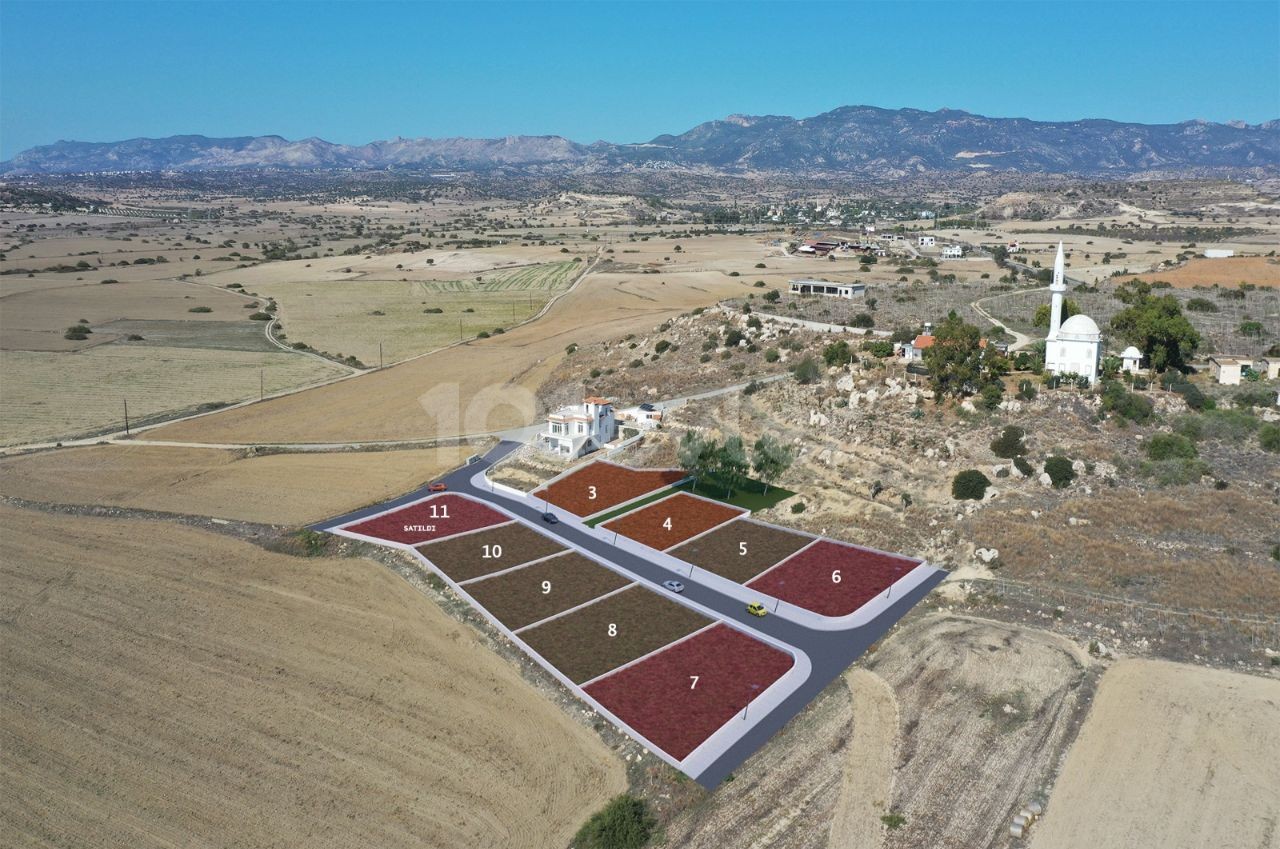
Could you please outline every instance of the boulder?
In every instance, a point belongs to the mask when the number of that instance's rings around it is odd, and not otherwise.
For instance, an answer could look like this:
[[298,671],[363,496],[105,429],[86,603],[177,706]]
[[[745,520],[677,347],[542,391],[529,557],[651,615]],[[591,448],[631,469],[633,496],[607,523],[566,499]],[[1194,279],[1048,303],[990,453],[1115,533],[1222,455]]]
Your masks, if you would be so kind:
[[1042,472],[1039,476],[1038,480],[1041,485],[1045,487],[1052,487],[1052,480],[1047,473]]
[[976,558],[987,564],[990,563],[999,557],[999,553],[998,549],[992,548],[977,548],[974,553]]

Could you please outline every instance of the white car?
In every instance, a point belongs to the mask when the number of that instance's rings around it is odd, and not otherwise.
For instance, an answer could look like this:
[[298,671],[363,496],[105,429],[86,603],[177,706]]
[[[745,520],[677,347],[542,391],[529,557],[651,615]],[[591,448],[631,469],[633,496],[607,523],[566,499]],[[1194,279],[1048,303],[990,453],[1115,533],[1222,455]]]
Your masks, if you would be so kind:
[[681,593],[684,591],[685,587],[682,582],[675,580],[667,580],[662,583],[663,587],[675,593]]

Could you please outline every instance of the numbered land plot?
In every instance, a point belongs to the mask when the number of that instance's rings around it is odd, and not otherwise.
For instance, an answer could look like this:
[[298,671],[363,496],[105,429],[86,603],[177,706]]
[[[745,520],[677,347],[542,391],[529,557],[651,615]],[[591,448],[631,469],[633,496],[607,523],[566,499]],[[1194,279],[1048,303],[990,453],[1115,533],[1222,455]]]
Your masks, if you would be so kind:
[[813,537],[746,519],[739,519],[669,550],[670,554],[689,563],[738,583],[745,583],[815,541]]
[[742,714],[747,705],[790,669],[794,659],[788,654],[725,625],[720,624],[696,634],[638,662],[589,684],[585,691],[634,730],[678,760],[682,760],[725,723]]
[[473,531],[485,527],[511,521],[509,517],[477,501],[455,494],[443,494],[361,521],[341,526],[340,530],[378,540],[414,545]]
[[682,481],[688,475],[680,470],[639,470],[603,461],[595,461],[572,473],[549,484],[536,492],[537,496],[546,498],[550,503],[581,517],[594,515]]
[[518,632],[518,636],[540,655],[575,683],[582,684],[671,643],[712,623],[707,617],[640,586],[635,586],[558,617]]
[[823,615],[837,617],[852,613],[918,566],[923,561],[827,540],[820,540],[749,583],[749,587],[787,602]]
[[535,560],[566,551],[562,545],[518,522],[510,523],[448,539],[417,546],[417,550],[437,568],[456,582],[463,582],[521,565]]
[[628,585],[631,581],[575,552],[567,552],[505,572],[475,579],[463,584],[463,589],[479,604],[508,628],[514,631],[585,603]]
[[602,527],[659,550],[665,550],[724,523],[744,515],[746,511],[717,502],[680,492],[672,496],[625,514],[606,523]]

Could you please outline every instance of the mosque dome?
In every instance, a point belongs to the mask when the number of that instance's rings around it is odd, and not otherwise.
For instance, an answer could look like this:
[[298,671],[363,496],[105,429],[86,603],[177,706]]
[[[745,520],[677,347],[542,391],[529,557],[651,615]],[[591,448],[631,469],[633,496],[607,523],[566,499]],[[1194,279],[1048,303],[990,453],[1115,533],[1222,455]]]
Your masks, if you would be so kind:
[[1092,319],[1082,314],[1077,314],[1067,319],[1059,328],[1059,338],[1067,336],[1086,341],[1099,341],[1101,333],[1098,327]]
[[1134,346],[1130,345],[1122,352],[1121,357],[1124,359],[1135,359],[1139,360],[1143,357],[1141,351]]

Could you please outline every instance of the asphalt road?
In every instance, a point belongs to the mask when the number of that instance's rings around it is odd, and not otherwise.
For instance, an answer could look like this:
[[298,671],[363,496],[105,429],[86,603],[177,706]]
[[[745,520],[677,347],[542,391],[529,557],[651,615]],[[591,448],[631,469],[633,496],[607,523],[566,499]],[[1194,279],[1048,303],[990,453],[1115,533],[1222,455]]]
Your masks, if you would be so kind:
[[[532,525],[542,533],[632,573],[650,583],[652,589],[668,597],[696,602],[725,620],[736,623],[743,631],[763,633],[806,654],[812,665],[811,675],[765,717],[752,716],[752,730],[724,750],[695,780],[711,790],[772,737],[823,690],[937,585],[946,574],[940,570],[892,603],[870,623],[841,631],[816,630],[774,614],[759,619],[748,614],[741,602],[699,582],[697,576],[676,573],[645,558],[611,545],[607,540],[564,522],[552,525],[543,521],[539,510],[474,485],[471,478],[520,446],[517,442],[502,442],[477,462],[455,470],[443,478],[451,492],[460,493],[494,505]],[[317,524],[312,529],[323,530],[426,497],[429,493],[426,486],[400,498]],[[680,596],[661,588],[662,581],[676,577],[686,585]]]

